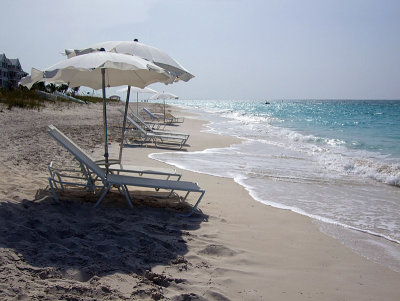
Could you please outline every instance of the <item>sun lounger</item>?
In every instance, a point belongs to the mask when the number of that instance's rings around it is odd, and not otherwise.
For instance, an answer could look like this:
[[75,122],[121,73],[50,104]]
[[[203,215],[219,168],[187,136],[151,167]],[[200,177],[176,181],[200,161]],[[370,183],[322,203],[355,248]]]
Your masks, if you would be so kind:
[[51,181],[50,185],[53,195],[58,203],[58,198],[55,193],[54,189],[60,189],[63,191],[65,190],[65,186],[78,186],[86,188],[89,191],[95,192],[96,188],[102,188],[104,185],[98,186],[96,185],[96,181],[89,172],[87,174],[87,170],[80,168],[76,166],[57,166],[55,162],[51,161],[48,167],[50,173],[50,177]]
[[154,121],[161,122],[165,120],[165,123],[169,124],[176,123],[183,123],[184,121],[184,117],[176,117],[169,113],[166,113],[164,119],[164,114],[152,113],[146,108],[141,109]]
[[156,130],[164,130],[167,125],[171,125],[170,124],[158,122],[154,122],[147,120],[146,123],[146,125],[150,127],[151,129]]
[[176,117],[174,116],[170,113],[166,113],[165,116],[167,120],[172,120],[171,123],[183,123],[184,121],[184,117]]
[[[148,118],[142,116],[144,115],[139,113],[140,117],[141,115],[140,119],[144,121],[145,120],[146,125],[150,127],[151,129],[156,130],[164,130],[167,125],[172,125],[170,124],[152,120]],[[134,116],[138,116],[135,114],[131,111],[131,114],[134,114]],[[148,117],[147,113],[146,116]]]
[[[110,164],[109,170],[114,173],[134,173],[140,175],[140,176],[145,175],[159,176],[168,179],[173,178],[177,180],[181,180],[182,175],[178,173],[177,174],[175,169],[161,168],[156,168],[144,166],[140,166],[127,164],[123,164],[118,160],[113,159],[109,159],[108,163]],[[104,159],[100,160],[94,160],[94,159],[59,130],[51,124],[51,127],[58,131],[68,142],[72,144],[89,158],[102,168],[106,165]],[[72,171],[80,172],[80,170],[73,170],[73,167],[70,167],[65,171],[70,172],[74,172]],[[57,172],[60,172],[60,167],[57,167]]]
[[[90,191],[94,191],[99,187],[95,184],[97,177],[93,177],[86,169],[81,166],[57,166],[55,162],[51,161],[48,167],[50,174],[50,176],[53,180],[53,184],[56,188],[60,188],[63,192],[65,185],[86,187]],[[160,178],[180,180],[182,176],[181,174],[177,173],[175,169],[160,168],[152,168],[141,166],[121,164],[119,160],[109,159],[109,170],[111,173],[124,174],[126,173],[131,174],[137,174],[141,176],[145,175]],[[88,154],[60,131],[53,126],[50,126],[56,130],[66,140],[102,168],[106,165],[104,159],[96,161]]]
[[[187,141],[190,135],[185,133],[168,131],[162,130],[153,129],[150,125],[141,118],[132,112],[128,116],[132,119],[144,129],[156,135],[164,135],[175,136],[183,138]],[[119,110],[122,115],[124,115],[124,111],[123,110]],[[128,122],[130,122],[129,118],[128,120],[127,118]]]
[[[93,189],[101,187],[103,192],[97,201],[95,207],[99,205],[103,199],[113,186],[117,187],[122,191],[126,198],[130,207],[133,207],[127,186],[133,186],[145,188],[164,189],[170,191],[169,197],[175,191],[182,191],[186,192],[183,201],[185,201],[191,192],[201,193],[190,213],[184,216],[189,216],[195,211],[203,196],[206,191],[199,187],[197,183],[182,181],[178,181],[140,177],[117,174],[106,174],[104,169],[97,164],[89,157],[75,144],[68,139],[65,135],[52,125],[48,125],[48,133],[61,145],[69,151],[80,164],[84,177],[88,177],[94,179]],[[51,190],[56,201],[58,200],[54,185],[58,181],[57,177],[49,177],[49,182]],[[95,184],[101,182],[101,185]]]
[[148,142],[153,142],[156,147],[178,148],[181,149],[188,139],[190,135],[176,135],[167,133],[165,134],[147,131],[143,128],[135,121],[129,116],[126,117],[130,125],[134,127],[129,130],[135,140],[142,145]]
[[143,110],[144,113],[145,111],[145,115],[146,113],[148,117],[153,121],[158,122],[162,122],[161,119],[162,118],[160,118],[151,112],[146,108],[141,109]]

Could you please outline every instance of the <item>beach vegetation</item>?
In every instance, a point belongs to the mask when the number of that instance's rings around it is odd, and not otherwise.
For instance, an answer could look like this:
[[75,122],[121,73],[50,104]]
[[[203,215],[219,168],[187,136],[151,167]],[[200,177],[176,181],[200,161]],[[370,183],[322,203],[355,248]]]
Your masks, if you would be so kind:
[[45,102],[49,101],[49,100],[40,95],[34,90],[30,90],[23,87],[12,89],[0,89],[0,103],[4,104],[8,109],[15,107],[30,109],[39,109],[45,106]]
[[[98,97],[86,95],[74,95],[74,97],[83,101],[87,103],[94,103],[103,102],[103,98],[102,97]],[[107,101],[114,101],[111,99],[107,99]]]
[[[7,89],[0,89],[0,104],[4,104],[7,109],[11,109],[14,107],[29,109],[35,109],[39,110],[48,104],[53,103],[73,103],[73,101],[56,96],[52,94],[57,91],[83,101],[86,103],[97,103],[103,101],[102,97],[96,97],[88,95],[78,95],[79,87],[71,89],[65,84],[58,85],[52,84],[45,85],[43,82],[38,82],[33,85],[31,89],[21,86],[17,88]],[[115,102],[118,100],[107,99],[108,102]]]

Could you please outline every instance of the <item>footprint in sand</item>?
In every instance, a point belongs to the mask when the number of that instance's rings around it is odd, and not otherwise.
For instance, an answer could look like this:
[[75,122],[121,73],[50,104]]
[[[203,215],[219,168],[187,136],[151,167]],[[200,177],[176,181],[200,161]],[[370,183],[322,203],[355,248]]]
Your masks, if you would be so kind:
[[210,244],[211,245],[207,245],[203,250],[199,251],[199,254],[206,255],[214,256],[219,257],[230,257],[236,255],[237,252],[222,245]]

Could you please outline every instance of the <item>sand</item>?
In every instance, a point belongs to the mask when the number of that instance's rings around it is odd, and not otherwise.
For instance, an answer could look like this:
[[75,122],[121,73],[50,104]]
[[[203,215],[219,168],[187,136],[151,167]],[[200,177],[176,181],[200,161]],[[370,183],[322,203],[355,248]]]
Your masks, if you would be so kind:
[[[56,203],[49,192],[47,165],[53,158],[64,164],[71,163],[71,156],[52,140],[46,132],[46,125],[54,124],[94,157],[100,159],[103,151],[102,105],[50,105],[40,111],[0,108],[0,276],[0,300],[236,300],[400,300],[400,274],[357,255],[332,238],[320,232],[311,219],[285,210],[276,209],[256,202],[245,189],[232,180],[180,170],[184,180],[197,182],[207,192],[199,206],[200,212],[189,218],[181,218],[176,214],[190,209],[189,204],[177,204],[177,199],[163,200],[141,196],[135,189],[131,189],[134,196],[134,209],[129,209],[126,200],[116,191],[111,192],[99,208],[92,208],[95,197],[78,189],[70,189],[61,195],[61,203]],[[182,110],[169,107],[179,116],[185,116],[185,122],[172,129],[192,134],[183,151],[194,151],[240,143],[238,139],[201,132],[206,122]],[[150,147],[124,149],[123,162],[158,167],[172,167],[147,157],[151,153],[169,151]],[[110,151],[112,159],[118,157],[121,116],[117,109],[123,108],[123,104],[111,104],[108,111],[110,123]],[[193,205],[194,198],[190,197],[188,203]],[[161,109],[153,103],[152,110]]]

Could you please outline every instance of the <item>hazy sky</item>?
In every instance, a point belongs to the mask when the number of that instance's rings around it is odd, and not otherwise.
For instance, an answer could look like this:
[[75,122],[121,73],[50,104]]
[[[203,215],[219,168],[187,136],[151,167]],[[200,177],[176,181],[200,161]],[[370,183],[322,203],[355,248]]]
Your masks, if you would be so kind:
[[24,70],[30,73],[31,66],[42,70],[65,58],[61,54],[65,48],[83,48],[99,42],[111,40],[131,40],[137,37],[140,42],[160,48],[176,59],[196,77],[188,82],[181,82],[168,86],[157,84],[150,85],[152,89],[169,91],[185,99],[300,99],[313,98],[400,99],[400,1],[396,0],[243,0],[86,0],[55,1],[51,0],[2,0],[2,15],[0,19],[0,53],[4,52],[8,58],[19,58]]

